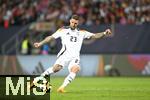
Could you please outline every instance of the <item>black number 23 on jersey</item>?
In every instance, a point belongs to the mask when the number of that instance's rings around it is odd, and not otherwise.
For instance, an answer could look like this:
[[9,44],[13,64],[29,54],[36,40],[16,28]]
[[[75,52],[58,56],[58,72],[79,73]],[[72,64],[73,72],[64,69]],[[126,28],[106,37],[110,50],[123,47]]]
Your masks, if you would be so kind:
[[77,42],[77,37],[73,36],[71,36],[70,39],[71,42]]

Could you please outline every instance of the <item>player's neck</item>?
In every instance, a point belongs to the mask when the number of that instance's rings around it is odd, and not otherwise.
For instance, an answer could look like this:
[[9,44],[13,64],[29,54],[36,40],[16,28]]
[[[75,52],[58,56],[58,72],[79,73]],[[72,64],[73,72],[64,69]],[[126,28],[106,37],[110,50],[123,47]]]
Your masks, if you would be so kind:
[[74,28],[70,27],[71,30],[75,30],[77,28]]
[[77,27],[73,27],[69,26],[71,30],[75,30],[76,28]]

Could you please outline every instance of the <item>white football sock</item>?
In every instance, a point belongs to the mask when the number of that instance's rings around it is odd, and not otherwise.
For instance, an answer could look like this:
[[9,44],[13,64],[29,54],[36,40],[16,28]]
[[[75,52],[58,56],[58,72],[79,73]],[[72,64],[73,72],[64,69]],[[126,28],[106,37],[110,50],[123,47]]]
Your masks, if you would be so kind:
[[50,75],[54,73],[53,68],[54,67],[51,67],[49,68],[43,73],[40,75],[43,76]]
[[62,87],[66,87],[67,85],[73,81],[76,75],[76,73],[71,72],[65,79],[62,85]]
[[34,78],[34,81],[35,83],[41,80],[43,80],[43,79],[46,75],[50,75],[54,73],[53,68],[54,67],[49,67],[51,68],[48,68],[45,72],[41,74],[41,76]]

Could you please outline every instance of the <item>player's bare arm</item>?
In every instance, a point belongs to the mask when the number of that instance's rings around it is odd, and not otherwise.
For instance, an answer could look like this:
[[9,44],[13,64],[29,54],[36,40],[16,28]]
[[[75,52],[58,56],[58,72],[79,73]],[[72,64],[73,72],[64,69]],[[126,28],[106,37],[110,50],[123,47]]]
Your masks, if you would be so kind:
[[91,36],[91,39],[99,39],[105,36],[111,35],[112,33],[110,29],[106,29],[104,32],[96,33],[95,35]]
[[49,36],[47,37],[43,40],[44,41],[34,43],[34,46],[37,48],[41,47],[42,45],[47,43],[55,39],[54,38],[53,36]]

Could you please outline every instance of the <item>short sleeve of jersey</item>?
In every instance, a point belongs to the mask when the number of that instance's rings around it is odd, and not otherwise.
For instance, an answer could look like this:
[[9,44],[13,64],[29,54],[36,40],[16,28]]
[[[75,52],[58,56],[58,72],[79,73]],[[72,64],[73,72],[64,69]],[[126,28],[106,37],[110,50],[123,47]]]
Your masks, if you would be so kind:
[[62,30],[61,28],[57,30],[52,36],[56,39],[60,37],[61,37],[61,36],[63,32],[63,28]]
[[95,35],[92,33],[87,31],[83,31],[84,33],[84,37],[85,39],[89,39],[92,35]]

